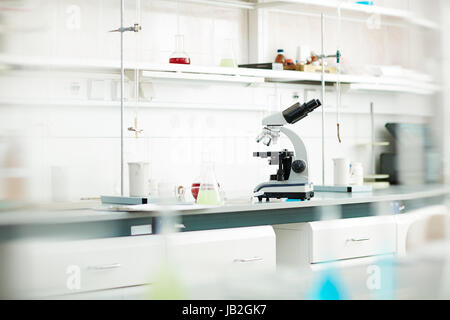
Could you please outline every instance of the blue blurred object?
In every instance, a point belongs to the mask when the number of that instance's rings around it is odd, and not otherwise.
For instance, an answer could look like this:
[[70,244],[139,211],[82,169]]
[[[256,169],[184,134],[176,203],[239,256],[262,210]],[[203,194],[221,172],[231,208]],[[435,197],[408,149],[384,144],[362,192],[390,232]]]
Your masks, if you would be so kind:
[[304,200],[298,199],[287,199],[284,201],[289,202],[301,202]]
[[337,272],[330,268],[319,273],[309,293],[307,298],[311,300],[346,300],[350,298],[348,293]]
[[373,1],[356,1],[356,4],[367,5],[373,5]]
[[380,279],[381,285],[379,289],[373,291],[373,298],[380,300],[394,300],[395,298],[396,277],[395,270],[395,264],[393,258],[386,258],[381,260],[376,264],[380,269]]

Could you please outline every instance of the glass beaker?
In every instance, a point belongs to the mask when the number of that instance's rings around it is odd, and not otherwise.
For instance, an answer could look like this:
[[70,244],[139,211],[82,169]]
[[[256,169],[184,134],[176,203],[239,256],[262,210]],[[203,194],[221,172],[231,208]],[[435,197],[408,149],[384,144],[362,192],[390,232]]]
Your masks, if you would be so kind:
[[220,188],[214,173],[214,166],[212,162],[204,162],[202,166],[202,171],[200,185],[197,198],[197,204],[210,205],[221,205],[222,201],[219,188]]
[[232,39],[225,39],[223,45],[222,60],[221,58],[220,66],[225,67],[232,67],[236,68],[237,64],[233,48],[233,44]]
[[178,35],[175,35],[175,50],[171,55],[169,61],[169,63],[176,64],[188,64],[192,63],[188,55],[184,51],[184,36],[180,34],[176,34]]

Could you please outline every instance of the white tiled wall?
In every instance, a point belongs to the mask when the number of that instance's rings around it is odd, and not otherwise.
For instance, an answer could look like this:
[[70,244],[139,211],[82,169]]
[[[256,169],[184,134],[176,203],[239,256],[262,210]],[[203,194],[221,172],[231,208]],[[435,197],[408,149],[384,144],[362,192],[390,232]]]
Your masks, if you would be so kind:
[[[170,181],[174,184],[189,185],[199,176],[202,153],[207,150],[214,154],[218,179],[229,197],[249,196],[253,187],[267,178],[277,168],[268,167],[265,160],[252,158],[252,152],[266,149],[254,141],[261,128],[261,118],[271,112],[279,111],[295,102],[294,95],[298,95],[300,101],[321,96],[317,86],[270,84],[251,86],[209,83],[155,82],[152,89],[152,107],[127,107],[124,127],[132,126],[136,115],[144,134],[137,140],[131,132],[126,132],[125,161],[150,161],[153,179]],[[100,79],[109,85],[118,75],[77,73],[41,73],[18,72],[0,78],[0,99],[5,100],[0,109],[0,135],[20,136],[23,160],[29,168],[29,196],[40,201],[52,199],[52,170],[62,168],[69,198],[75,200],[85,196],[118,193],[120,189],[120,111],[118,105],[103,104],[98,101],[76,105],[80,101],[88,101],[88,89],[92,79]],[[105,31],[118,27],[119,20],[118,1],[100,0],[50,0],[46,1],[25,1],[28,11],[18,15],[20,19],[10,26],[19,36],[3,34],[1,42],[7,54],[59,57],[109,59],[119,57],[119,35]],[[390,139],[383,126],[387,122],[427,122],[434,113],[434,106],[423,96],[381,93],[344,92],[341,120],[343,144],[337,144],[335,120],[335,91],[329,88],[326,99],[326,182],[332,183],[331,159],[340,156],[363,162],[366,169],[370,166],[370,148],[357,146],[370,140],[369,104],[375,102],[377,134],[380,140]],[[248,36],[247,11],[239,9],[227,9],[180,3],[180,31],[185,34],[186,50],[196,65],[217,65],[220,61],[223,39],[233,38],[239,63],[248,63]],[[126,59],[165,64],[173,48],[173,36],[176,32],[176,3],[171,1],[141,1],[142,32],[139,36],[129,33],[125,35]],[[346,23],[342,39],[347,63],[355,61],[355,65],[395,63],[410,67],[403,29],[395,30],[388,28],[369,33],[364,26]],[[267,58],[271,60],[276,48],[283,47],[291,53],[303,40],[316,47],[319,42],[319,19],[271,13]],[[321,183],[321,113],[317,111],[293,127],[306,142],[310,158],[311,176],[314,183]],[[67,30],[68,7],[77,4],[81,11],[81,30]],[[133,24],[136,15],[134,1],[127,1],[125,25]],[[292,148],[283,139],[280,144],[269,149]],[[336,42],[331,31],[327,46],[331,50]],[[80,88],[75,92],[71,88],[75,82]],[[19,28],[30,28],[31,32],[21,32]],[[21,103],[23,99],[32,103]]]

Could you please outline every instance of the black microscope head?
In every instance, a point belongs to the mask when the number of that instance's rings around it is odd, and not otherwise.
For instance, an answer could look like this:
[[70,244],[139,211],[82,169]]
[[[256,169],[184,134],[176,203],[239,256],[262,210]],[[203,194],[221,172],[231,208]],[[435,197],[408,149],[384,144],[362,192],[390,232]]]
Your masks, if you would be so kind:
[[317,99],[314,99],[310,101],[303,104],[297,103],[292,106],[284,111],[282,112],[283,116],[287,122],[287,123],[292,124],[294,124],[304,118],[310,113],[314,111],[317,108],[321,106],[321,102]]

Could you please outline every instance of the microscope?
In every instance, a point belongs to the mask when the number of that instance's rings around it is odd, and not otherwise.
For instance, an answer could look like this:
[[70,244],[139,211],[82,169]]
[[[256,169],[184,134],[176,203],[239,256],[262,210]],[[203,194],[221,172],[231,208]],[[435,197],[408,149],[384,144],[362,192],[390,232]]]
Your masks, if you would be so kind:
[[257,143],[261,142],[268,147],[272,144],[276,144],[281,133],[287,136],[293,145],[295,152],[285,150],[278,152],[256,152],[252,155],[256,157],[269,159],[269,165],[277,165],[278,169],[276,174],[270,176],[270,181],[258,185],[254,190],[254,197],[257,197],[260,203],[265,198],[267,202],[272,198],[280,199],[285,198],[292,200],[310,200],[314,195],[314,190],[313,185],[309,180],[308,159],[306,149],[304,144],[300,137],[293,131],[285,127],[286,124],[294,124],[303,119],[321,105],[320,101],[316,99],[303,104],[297,103],[284,111],[270,115],[263,119],[262,124],[264,127],[262,132],[256,139]]

